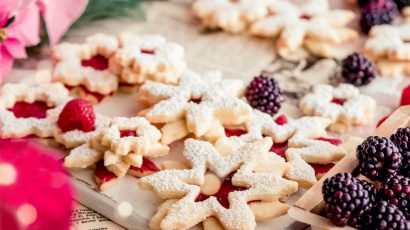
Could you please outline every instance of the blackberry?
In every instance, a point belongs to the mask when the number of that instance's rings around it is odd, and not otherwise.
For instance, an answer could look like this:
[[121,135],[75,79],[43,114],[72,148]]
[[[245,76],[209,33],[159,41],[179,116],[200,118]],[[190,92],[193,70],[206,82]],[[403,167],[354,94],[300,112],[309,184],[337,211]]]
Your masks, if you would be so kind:
[[347,57],[342,61],[342,75],[346,82],[350,83],[356,86],[361,86],[369,84],[376,76],[375,73],[375,68],[374,64],[361,54],[357,53],[353,53]]
[[410,6],[410,0],[394,0],[399,10],[400,10],[405,7]]
[[392,141],[387,138],[383,137],[373,136],[369,136],[363,143],[357,147],[356,152],[360,173],[364,175],[370,179],[374,181],[380,181],[382,182],[393,176],[397,175],[397,171],[400,167],[402,158],[400,153],[398,149]]
[[373,207],[371,212],[370,212],[363,218],[363,222],[360,229],[391,230],[406,230],[410,229],[410,223],[399,209],[398,207],[385,201],[381,201]]
[[406,176],[406,177],[410,177],[410,128],[399,128],[390,138],[395,144],[398,148],[402,156],[402,165],[400,169],[400,174]]
[[383,200],[387,201],[392,204],[396,205],[404,214],[405,216],[410,217],[410,179],[406,177],[402,176],[396,176],[391,178],[386,182],[382,184],[379,190],[379,197]]
[[360,25],[363,32],[367,34],[370,30],[372,26],[377,25],[386,24],[390,24],[398,14],[399,12],[396,5],[393,1],[389,0],[379,0],[377,1],[373,1],[366,5],[361,11]]
[[281,90],[277,81],[270,76],[265,74],[261,74],[261,75],[254,78],[247,87],[246,90],[245,95],[248,101],[252,107],[268,114],[273,115],[278,112],[281,107],[282,102],[284,101]]
[[358,227],[359,219],[367,213],[372,207],[376,199],[376,190],[374,186],[367,182],[356,179],[349,173],[339,173],[334,176],[325,180],[322,188],[325,204],[325,211],[327,216],[335,225],[342,226],[349,225],[354,227]]

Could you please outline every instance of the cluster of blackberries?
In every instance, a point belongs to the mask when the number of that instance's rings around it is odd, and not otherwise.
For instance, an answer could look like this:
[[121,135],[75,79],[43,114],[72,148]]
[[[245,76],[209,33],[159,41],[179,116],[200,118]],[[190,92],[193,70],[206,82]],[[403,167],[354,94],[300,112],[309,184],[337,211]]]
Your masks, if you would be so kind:
[[347,225],[361,229],[410,229],[410,177],[409,179],[410,128],[401,128],[389,138],[374,136],[368,137],[356,150],[359,172],[370,180],[382,182],[378,191],[377,191],[374,185],[366,181],[354,178],[350,173],[340,173],[332,177],[325,180],[322,188],[325,204],[325,211],[328,218],[335,224],[339,226],[343,226]]
[[358,2],[361,7],[361,12],[360,25],[363,32],[367,34],[373,26],[377,25],[386,24],[391,24],[396,17],[399,13],[399,9],[400,9],[407,5],[410,5],[410,0],[359,0]]
[[376,75],[376,68],[374,64],[363,55],[359,53],[353,53],[345,58],[341,63],[342,69],[341,74],[345,81],[356,86],[361,86],[369,84],[373,80],[375,79]]

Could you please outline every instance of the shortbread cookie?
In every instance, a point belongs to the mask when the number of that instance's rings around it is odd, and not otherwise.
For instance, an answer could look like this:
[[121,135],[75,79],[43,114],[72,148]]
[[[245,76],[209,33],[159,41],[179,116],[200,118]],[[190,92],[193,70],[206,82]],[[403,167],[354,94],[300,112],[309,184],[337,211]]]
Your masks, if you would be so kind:
[[58,113],[59,105],[64,105],[70,98],[66,89],[62,84],[56,83],[34,86],[30,86],[22,84],[16,84],[8,83],[1,87],[0,94],[0,138],[18,138],[33,135],[44,138],[53,136],[55,130],[57,117],[52,114]]
[[252,23],[265,17],[269,13],[267,5],[271,1],[261,0],[256,1],[252,0],[238,0],[234,1],[230,0],[198,0],[192,5],[193,12],[202,22],[207,28],[214,29],[220,28],[231,33],[238,33],[244,31]]
[[85,43],[63,43],[55,47],[53,51],[53,57],[56,61],[53,73],[55,81],[61,82],[69,88],[79,92],[80,96],[84,96],[91,98],[98,102],[107,96],[112,94],[118,87],[118,79],[116,75],[108,69],[108,61],[113,55],[118,48],[118,40],[114,37],[102,34],[96,34],[87,38]]
[[[215,217],[225,229],[254,229],[256,225],[256,218],[248,202],[272,202],[281,197],[288,195],[297,191],[297,183],[282,178],[274,173],[258,173],[254,172],[258,158],[263,155],[267,154],[272,143],[269,137],[242,146],[235,151],[223,156],[218,153],[211,143],[192,139],[186,140],[183,155],[192,165],[192,169],[174,170],[165,170],[140,179],[139,184],[141,188],[154,190],[160,198],[169,200],[159,208],[157,213],[150,222],[150,227],[165,229],[187,229],[194,226],[210,217]],[[219,178],[225,178],[218,192],[212,195],[204,195],[200,187],[205,183],[207,169]]]
[[198,74],[187,70],[180,79],[177,85],[170,85],[152,82],[147,83],[141,87],[139,93],[141,100],[154,105],[144,112],[144,116],[152,123],[162,123],[166,125],[162,128],[163,136],[162,143],[167,144],[182,138],[191,132],[197,137],[201,137],[205,136],[215,140],[223,134],[223,125],[235,125],[240,124],[247,120],[251,113],[251,107],[237,97],[241,93],[242,87],[242,82],[238,80],[222,79],[219,72],[212,72],[205,74],[202,79]]
[[391,77],[410,76],[410,61],[398,61],[380,60],[376,60],[376,67],[378,71],[381,76]]
[[115,73],[120,76],[120,83],[129,86],[141,84],[148,80],[166,83],[176,83],[181,75],[186,69],[186,64],[184,59],[185,53],[184,48],[180,45],[175,43],[167,42],[164,37],[157,35],[146,35],[142,36],[133,34],[121,33],[119,37],[121,47],[109,61],[109,68]]
[[100,134],[95,137],[94,143],[98,143],[107,148],[104,154],[104,165],[118,176],[122,176],[126,174],[128,170],[131,166],[138,167],[142,166],[143,156],[152,158],[168,154],[169,150],[168,146],[160,144],[159,142],[161,135],[160,131],[149,123],[145,118],[141,117],[126,118],[122,117],[116,117],[111,121],[109,126],[101,130]]
[[313,87],[313,92],[306,95],[301,99],[299,107],[305,115],[312,116],[319,116],[331,119],[333,125],[329,127],[332,131],[344,133],[354,126],[369,124],[372,120],[376,104],[375,100],[369,96],[361,94],[358,88],[349,84],[340,84],[337,88],[330,85],[320,84]]
[[[313,185],[317,181],[316,174],[317,176],[316,168],[311,165],[318,164],[317,168],[340,160],[346,154],[346,150],[337,146],[341,142],[339,141],[327,138],[326,128],[330,125],[330,119],[319,117],[304,117],[288,122],[283,116],[275,121],[271,116],[255,109],[252,116],[245,124],[243,132],[229,132],[229,137],[221,137],[215,144],[216,149],[223,155],[230,152],[247,143],[261,139],[265,136],[270,137],[274,143],[271,150],[288,161],[290,165],[289,170],[283,172],[287,178],[298,182],[300,187],[307,188]],[[267,169],[270,163],[273,168],[277,168],[274,164],[268,162]]]
[[272,15],[253,23],[250,29],[250,33],[257,36],[277,38],[278,36],[277,45],[278,53],[284,57],[292,56],[292,54],[299,52],[303,47],[312,53],[319,56],[326,57],[332,57],[336,55],[333,50],[338,46],[343,43],[356,39],[358,36],[357,32],[346,26],[356,17],[352,11],[338,9],[334,10],[329,9],[329,4],[327,0],[310,0],[301,5],[296,5],[289,1],[282,0],[272,1],[269,5],[269,9]]

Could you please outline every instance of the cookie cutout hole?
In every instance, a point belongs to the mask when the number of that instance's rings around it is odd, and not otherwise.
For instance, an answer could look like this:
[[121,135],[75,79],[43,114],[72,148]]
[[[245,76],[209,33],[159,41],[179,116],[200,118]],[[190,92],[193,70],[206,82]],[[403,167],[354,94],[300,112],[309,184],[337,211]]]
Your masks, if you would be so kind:
[[231,129],[225,128],[225,135],[228,137],[236,136],[240,136],[246,134],[247,132],[246,130],[240,129]]
[[139,178],[150,175],[156,172],[160,171],[160,170],[155,163],[150,160],[146,158],[143,158],[143,162],[141,166],[141,167],[130,166],[129,173],[135,177]]
[[103,161],[99,161],[96,165],[96,167],[94,173],[96,180],[98,183],[99,184],[103,184],[117,178],[117,176],[113,173],[107,170],[108,169],[104,166],[104,162]]
[[105,57],[101,55],[96,55],[90,58],[91,59],[83,60],[81,61],[81,65],[84,67],[90,67],[96,70],[98,70],[100,71],[108,69],[108,59]]
[[331,101],[331,103],[337,104],[343,106],[346,101],[346,99],[338,98],[333,98]]
[[232,184],[232,178],[236,171],[231,173],[223,179],[222,183],[219,189],[215,194],[210,196],[205,194],[201,193],[196,197],[195,202],[201,202],[206,200],[210,197],[212,196],[216,198],[219,203],[225,208],[229,208],[230,204],[228,200],[229,193],[236,191],[242,191],[247,189],[243,187],[239,187]]
[[282,143],[274,143],[271,148],[270,151],[275,153],[283,158],[285,158],[286,160],[285,154],[288,147],[288,142],[284,142]]
[[129,136],[137,137],[138,135],[136,130],[120,130],[120,136],[121,138],[126,137],[131,137]]
[[188,101],[191,102],[192,102],[196,104],[200,104],[202,102],[202,98],[192,98]]
[[142,54],[146,54],[153,55],[155,54],[155,50],[151,49],[140,49],[140,51]]
[[305,20],[311,20],[312,16],[305,14],[303,14],[299,16],[300,19]]
[[8,110],[12,112],[13,112],[16,118],[34,118],[41,119],[46,118],[48,110],[54,108],[47,105],[47,103],[43,101],[36,101],[32,103],[22,102],[16,102],[13,107]]

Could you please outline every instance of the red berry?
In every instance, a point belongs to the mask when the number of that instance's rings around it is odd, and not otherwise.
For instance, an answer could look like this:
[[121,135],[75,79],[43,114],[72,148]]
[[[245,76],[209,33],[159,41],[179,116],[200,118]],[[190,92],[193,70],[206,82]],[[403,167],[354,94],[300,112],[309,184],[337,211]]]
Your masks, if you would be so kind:
[[279,116],[275,119],[275,123],[279,125],[283,125],[288,123],[288,119],[285,115],[281,115]]
[[80,98],[75,98],[77,99],[73,99],[66,104],[59,116],[57,123],[58,127],[63,131],[61,132],[67,132],[73,130],[80,130],[86,132],[95,131],[95,115],[92,104],[88,101]]

